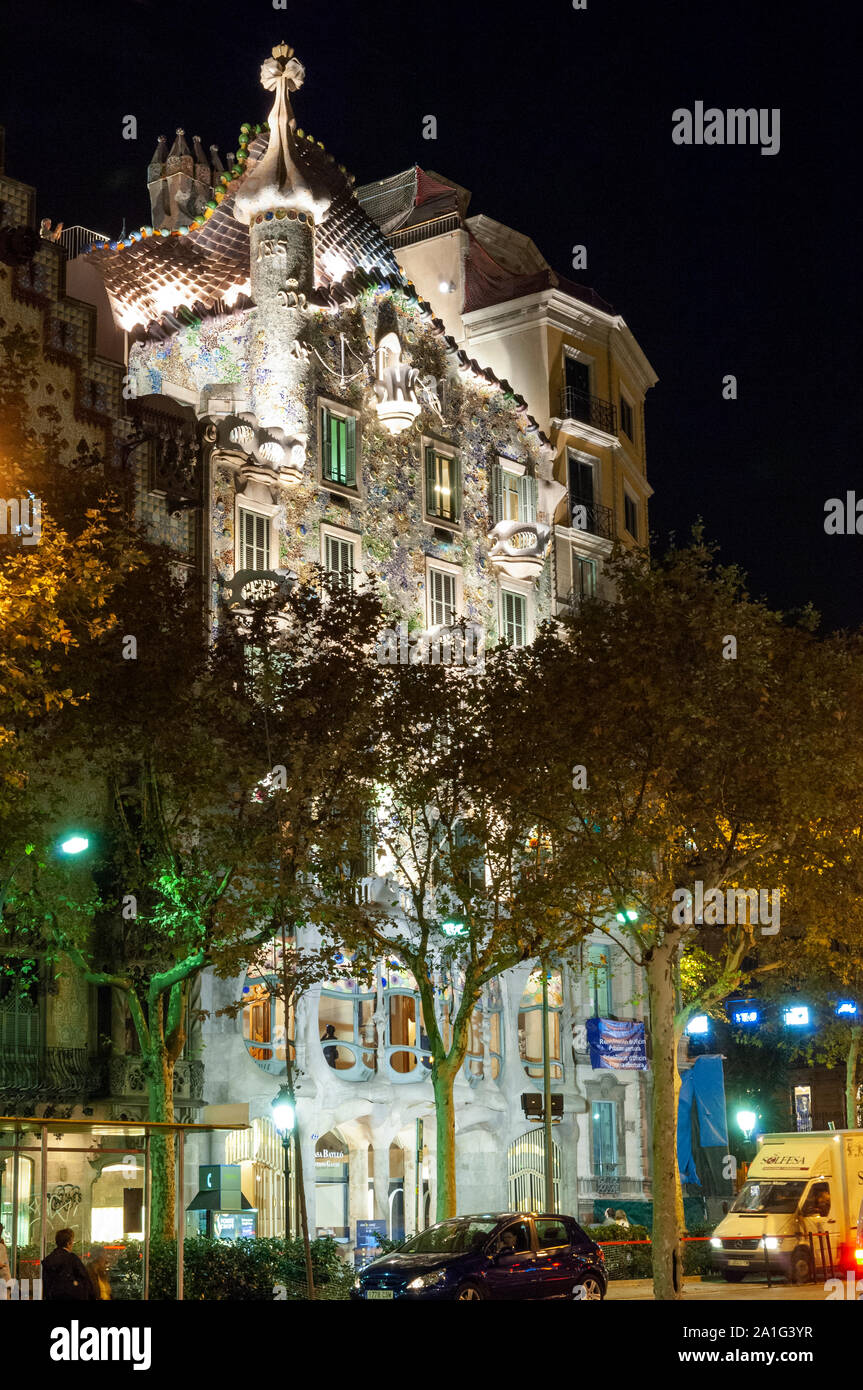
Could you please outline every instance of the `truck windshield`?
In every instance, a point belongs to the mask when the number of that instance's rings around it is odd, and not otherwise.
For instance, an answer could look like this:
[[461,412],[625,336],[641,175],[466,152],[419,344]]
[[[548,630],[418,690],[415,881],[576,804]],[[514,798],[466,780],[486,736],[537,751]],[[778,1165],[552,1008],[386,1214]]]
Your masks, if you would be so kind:
[[752,1214],[775,1213],[791,1213],[796,1210],[801,1195],[806,1185],[804,1181],[763,1181],[761,1182],[746,1182],[731,1207],[730,1211]]

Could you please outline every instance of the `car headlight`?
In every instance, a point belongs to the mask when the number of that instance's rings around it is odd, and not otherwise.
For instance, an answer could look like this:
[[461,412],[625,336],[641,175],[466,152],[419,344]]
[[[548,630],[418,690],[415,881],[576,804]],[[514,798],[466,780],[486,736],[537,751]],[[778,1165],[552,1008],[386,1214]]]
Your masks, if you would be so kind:
[[775,1236],[768,1236],[763,1238],[760,1243],[762,1247],[768,1250],[775,1250],[780,1248],[780,1239]]
[[722,1239],[713,1236],[710,1240],[710,1244],[712,1248],[717,1249],[722,1249]]
[[418,1277],[409,1283],[407,1287],[412,1290],[426,1289],[444,1283],[446,1279],[446,1269],[440,1269]]

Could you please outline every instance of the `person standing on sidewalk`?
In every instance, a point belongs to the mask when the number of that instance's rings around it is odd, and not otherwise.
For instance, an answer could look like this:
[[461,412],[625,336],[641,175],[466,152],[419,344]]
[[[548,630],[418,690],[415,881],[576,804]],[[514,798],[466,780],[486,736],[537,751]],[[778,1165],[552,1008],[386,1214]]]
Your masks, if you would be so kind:
[[43,1279],[43,1299],[49,1301],[92,1300],[95,1296],[90,1277],[82,1261],[72,1251],[74,1232],[67,1227],[55,1234],[56,1249],[42,1261]]

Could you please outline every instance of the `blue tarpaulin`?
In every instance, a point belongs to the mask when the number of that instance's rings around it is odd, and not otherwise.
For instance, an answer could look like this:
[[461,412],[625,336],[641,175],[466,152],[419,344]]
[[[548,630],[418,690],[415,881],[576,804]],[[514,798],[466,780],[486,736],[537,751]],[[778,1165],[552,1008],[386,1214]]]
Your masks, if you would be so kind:
[[633,1020],[620,1021],[601,1018],[588,1018],[586,1026],[591,1065],[593,1069],[642,1070],[647,1068],[644,1023]]
[[722,1148],[724,1154],[728,1145],[723,1066],[721,1056],[707,1056],[697,1057],[694,1064],[682,1074],[679,1100],[677,1133],[678,1159],[681,1180],[701,1186],[701,1182],[697,1174],[692,1144],[692,1105],[696,1104],[701,1149]]

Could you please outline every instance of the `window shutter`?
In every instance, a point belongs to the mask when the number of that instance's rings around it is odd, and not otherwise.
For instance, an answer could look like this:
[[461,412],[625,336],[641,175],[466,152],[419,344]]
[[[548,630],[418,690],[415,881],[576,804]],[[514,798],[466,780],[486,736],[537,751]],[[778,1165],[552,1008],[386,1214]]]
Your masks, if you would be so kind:
[[504,508],[503,489],[504,471],[500,465],[495,465],[493,472],[492,507],[492,519],[494,525],[504,520]]
[[425,454],[426,500],[426,510],[429,515],[436,515],[438,510],[435,492],[435,455],[433,447],[427,446]]
[[322,472],[325,479],[332,480],[331,429],[331,417],[329,411],[323,406],[320,413],[321,423],[321,442]]
[[345,436],[346,440],[345,457],[345,484],[352,487],[356,486],[356,418],[348,417],[345,421]]
[[461,474],[460,457],[457,453],[451,460],[451,507],[450,516],[452,521],[459,522],[461,514]]
[[523,505],[522,517],[526,521],[535,522],[537,514],[537,499],[538,487],[536,479],[525,474],[521,480],[523,487],[523,498],[519,498]]

